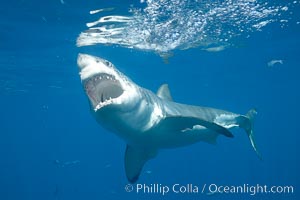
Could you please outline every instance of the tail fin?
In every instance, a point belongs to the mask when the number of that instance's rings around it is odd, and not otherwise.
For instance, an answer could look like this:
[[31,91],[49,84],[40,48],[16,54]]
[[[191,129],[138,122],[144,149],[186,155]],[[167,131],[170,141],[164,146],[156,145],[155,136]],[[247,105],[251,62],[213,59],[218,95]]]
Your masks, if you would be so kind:
[[241,116],[241,120],[242,119],[239,124],[239,126],[243,128],[246,132],[248,136],[252,146],[256,153],[260,160],[261,159],[262,161],[262,157],[260,153],[257,148],[257,146],[255,140],[253,128],[253,122],[254,118],[257,113],[258,112],[254,109],[251,109],[245,116]]

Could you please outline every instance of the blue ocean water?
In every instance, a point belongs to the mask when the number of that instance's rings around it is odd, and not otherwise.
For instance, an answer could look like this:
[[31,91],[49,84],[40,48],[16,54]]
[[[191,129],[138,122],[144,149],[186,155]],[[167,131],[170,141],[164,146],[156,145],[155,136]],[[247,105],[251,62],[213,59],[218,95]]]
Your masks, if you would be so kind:
[[[146,6],[138,1],[123,1],[119,0],[107,1],[57,0],[53,1],[21,0],[13,0],[1,3],[0,34],[0,106],[1,110],[0,157],[0,199],[6,200],[17,199],[31,200],[38,199],[162,199],[299,199],[300,176],[299,167],[300,162],[298,141],[300,141],[298,126],[300,107],[299,78],[300,26],[299,1],[289,12],[293,12],[284,27],[274,22],[259,31],[252,32],[250,37],[235,37],[235,45],[219,52],[202,51],[200,47],[183,50],[175,49],[167,64],[157,53],[127,48],[116,45],[99,45],[83,47],[76,47],[76,40],[80,32],[86,29],[85,24],[96,19],[88,14],[90,10],[109,7],[117,7],[118,14],[126,14],[130,6]],[[123,141],[97,124],[90,113],[88,102],[81,85],[76,62],[78,52],[99,56],[111,61],[121,71],[141,86],[154,91],[163,83],[168,83],[175,101],[188,104],[214,107],[243,114],[255,106],[258,112],[255,122],[256,140],[263,157],[262,161],[257,158],[244,132],[240,130],[234,130],[234,139],[219,137],[217,146],[199,143],[186,147],[162,151],[157,157],[147,163],[138,182],[139,184],[167,186],[192,184],[199,187],[199,193],[169,193],[164,196],[160,193],[140,192],[127,192],[123,189],[128,183],[125,175],[123,162],[126,145]],[[293,193],[226,194],[220,193],[211,195],[201,191],[204,185],[212,185],[231,186],[244,185],[293,186]],[[282,60],[281,64],[267,65],[272,60]]]

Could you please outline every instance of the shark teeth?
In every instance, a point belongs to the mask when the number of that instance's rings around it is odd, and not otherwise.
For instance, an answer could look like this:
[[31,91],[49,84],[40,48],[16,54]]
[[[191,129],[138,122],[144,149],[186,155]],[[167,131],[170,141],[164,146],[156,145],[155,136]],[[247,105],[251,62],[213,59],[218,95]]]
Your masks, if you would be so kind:
[[106,107],[104,106],[109,105],[113,103],[113,100],[110,96],[110,99],[103,101],[105,102],[100,102],[94,109],[95,112],[103,107]]
[[84,84],[85,90],[92,104],[95,111],[99,110],[101,108],[110,104],[114,103],[113,99],[116,99],[122,95],[124,91],[120,83],[113,75],[105,73],[102,73],[95,75],[84,82]]

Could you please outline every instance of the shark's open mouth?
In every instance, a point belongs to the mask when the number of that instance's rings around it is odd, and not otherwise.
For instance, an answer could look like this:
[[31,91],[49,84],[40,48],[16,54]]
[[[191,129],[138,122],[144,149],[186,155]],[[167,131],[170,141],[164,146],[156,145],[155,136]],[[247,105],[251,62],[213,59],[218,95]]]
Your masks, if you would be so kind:
[[92,104],[95,111],[103,107],[112,103],[114,102],[112,101],[122,95],[124,91],[119,81],[113,76],[105,73],[101,73],[94,76],[84,81],[84,84],[85,90]]

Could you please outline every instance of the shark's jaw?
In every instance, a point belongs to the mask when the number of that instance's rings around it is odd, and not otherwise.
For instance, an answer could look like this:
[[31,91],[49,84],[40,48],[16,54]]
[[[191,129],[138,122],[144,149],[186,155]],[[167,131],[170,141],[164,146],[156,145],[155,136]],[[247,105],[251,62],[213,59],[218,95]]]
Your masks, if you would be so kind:
[[90,100],[95,111],[96,111],[100,109],[105,106],[112,104],[123,94],[124,90],[121,85],[119,80],[116,79],[113,75],[105,73],[101,73],[93,76],[84,81],[84,88]]
[[109,61],[96,57],[85,54],[79,54],[77,62],[80,69],[80,76],[86,93],[93,109],[96,112],[100,110],[105,107],[112,107],[120,105],[126,105],[129,109],[130,105],[136,101],[132,101],[135,97],[136,88],[129,79],[115,68]]

